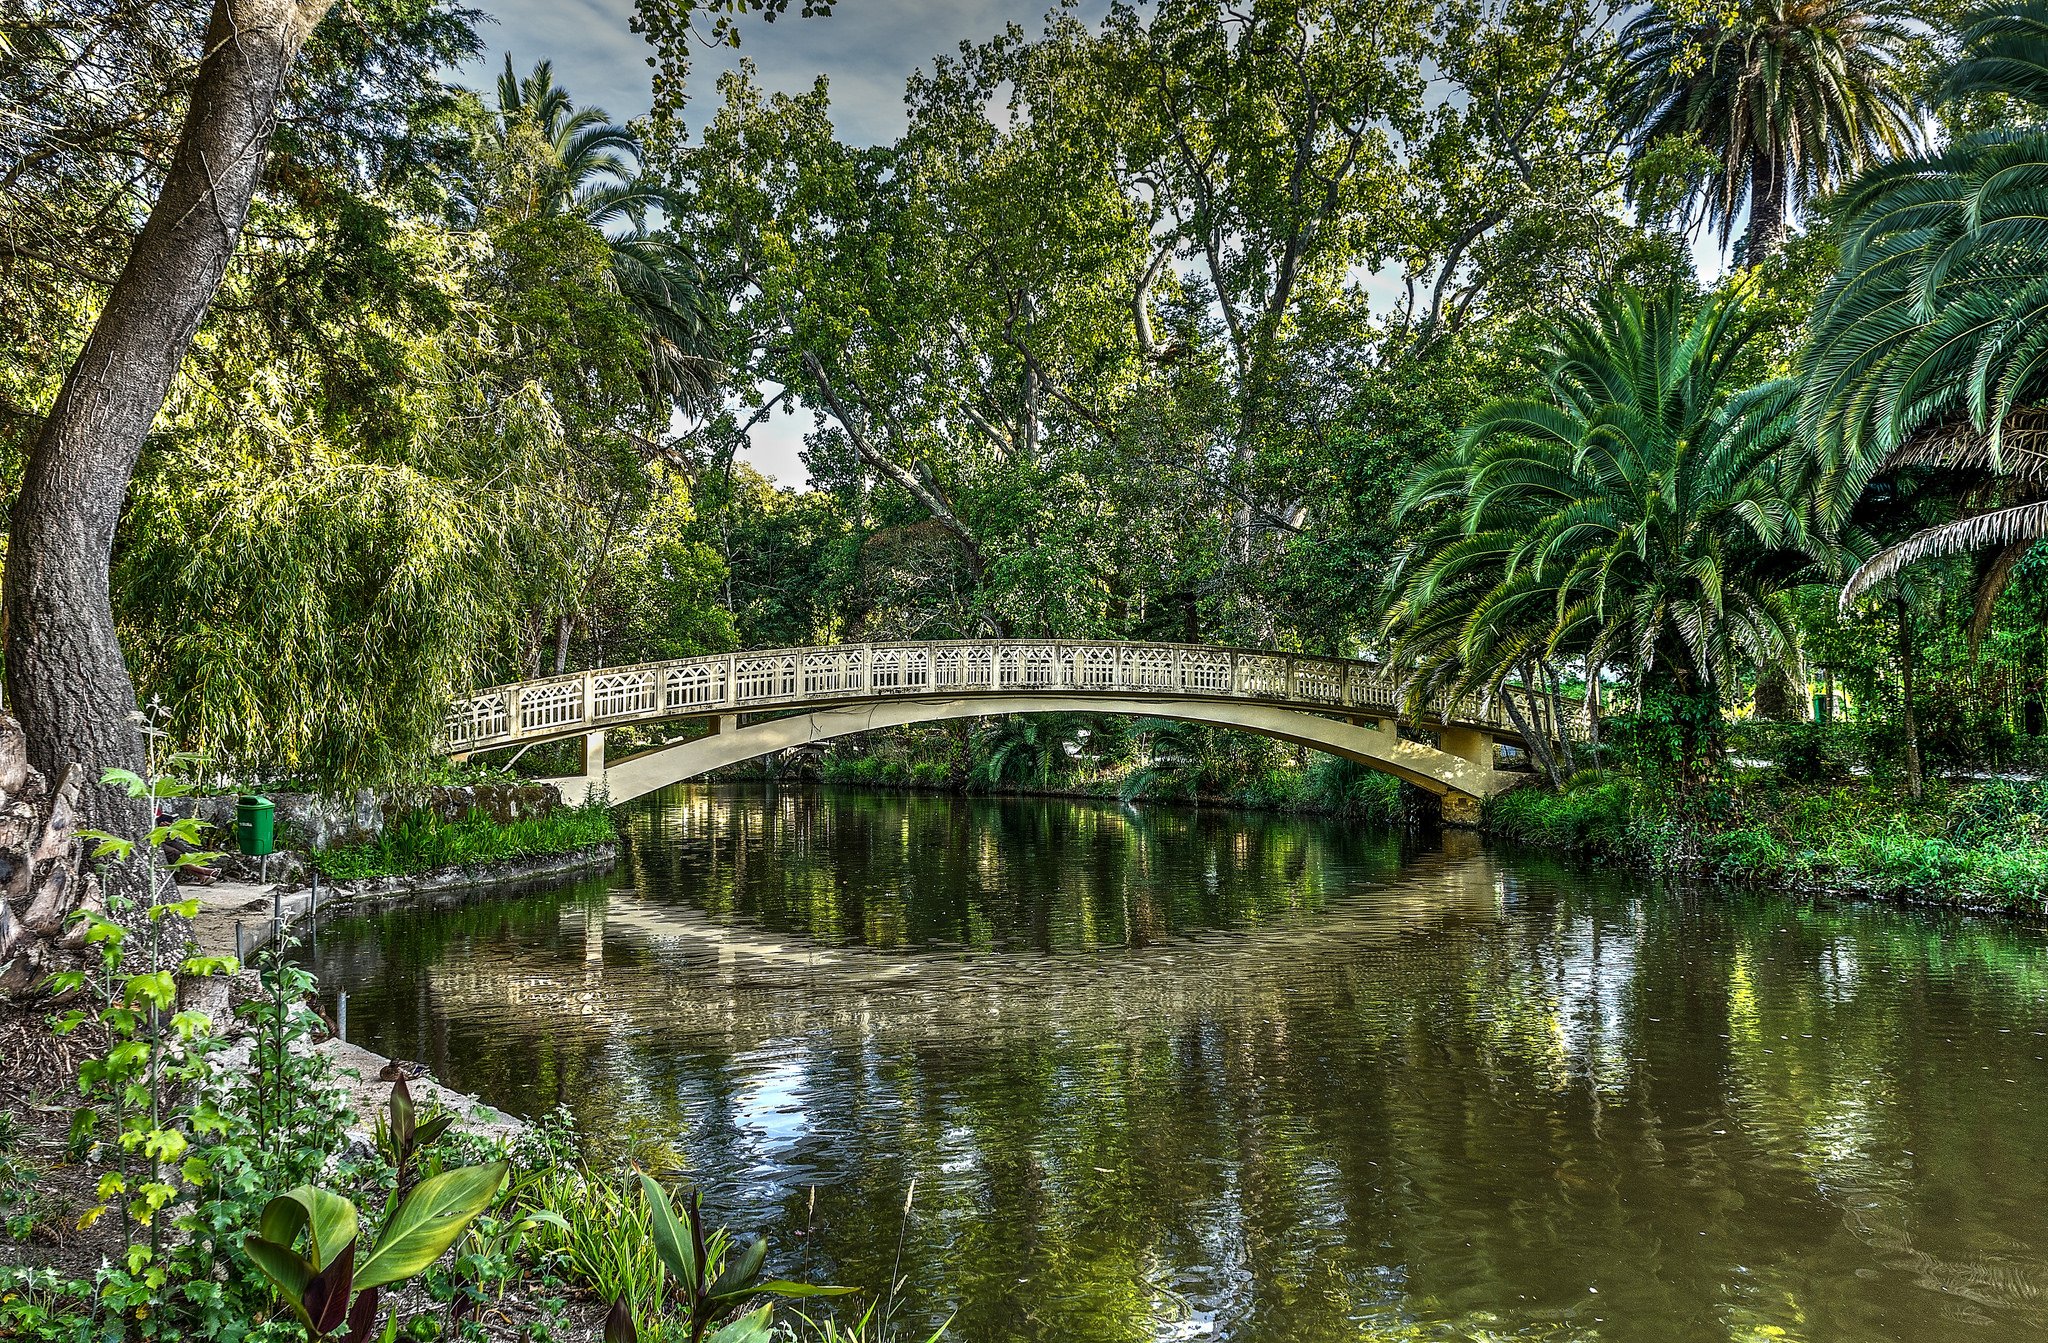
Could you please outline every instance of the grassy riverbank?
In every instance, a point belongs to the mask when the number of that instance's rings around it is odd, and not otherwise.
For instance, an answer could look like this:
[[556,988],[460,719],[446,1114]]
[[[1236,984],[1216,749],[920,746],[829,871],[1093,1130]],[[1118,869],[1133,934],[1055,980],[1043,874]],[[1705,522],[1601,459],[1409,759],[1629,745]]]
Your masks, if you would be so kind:
[[1687,871],[1724,880],[1798,890],[1835,890],[1889,899],[1936,901],[2041,913],[2048,898],[2048,783],[1992,781],[1950,783],[1932,779],[1917,802],[1888,781],[1792,781],[1768,771],[1718,781],[1684,796],[1655,779],[1611,769],[1579,775],[1561,791],[1526,786],[1494,800],[1486,809],[1486,829],[1497,838],[1665,871]]
[[314,864],[332,881],[354,881],[397,876],[410,876],[445,868],[468,867],[561,855],[616,841],[617,833],[606,804],[593,800],[578,806],[559,808],[544,816],[501,821],[478,809],[453,820],[425,810],[407,813],[391,822],[375,840],[320,850],[314,854]]

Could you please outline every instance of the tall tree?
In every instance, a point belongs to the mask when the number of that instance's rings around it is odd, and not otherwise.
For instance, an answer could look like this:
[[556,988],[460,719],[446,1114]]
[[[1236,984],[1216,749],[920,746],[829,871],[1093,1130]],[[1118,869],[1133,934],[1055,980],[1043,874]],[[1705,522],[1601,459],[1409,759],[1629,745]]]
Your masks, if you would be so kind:
[[[36,766],[52,776],[70,765],[141,767],[143,738],[129,717],[136,698],[115,628],[108,563],[130,480],[144,441],[238,244],[276,128],[278,104],[297,54],[332,0],[215,0],[184,124],[154,205],[31,449],[13,514],[4,584],[6,684]],[[96,808],[120,808],[108,795],[95,791]],[[107,815],[133,825],[130,807]]]
[[631,128],[611,122],[601,107],[577,107],[566,89],[555,83],[551,61],[540,61],[524,79],[516,75],[509,52],[497,84],[496,163],[500,179],[485,188],[489,209],[501,219],[578,218],[603,239],[609,255],[611,283],[643,328],[647,349],[645,381],[651,397],[690,406],[712,395],[721,364],[713,310],[695,263],[673,232],[649,226],[668,202],[660,184],[641,173],[641,142]]
[[1781,249],[1792,211],[1823,189],[1839,183],[1884,155],[1906,152],[1919,139],[1903,66],[1912,37],[1910,12],[1892,0],[1741,0],[1732,7],[1680,8],[1655,2],[1630,22],[1621,36],[1626,68],[1618,100],[1640,156],[1666,137],[1692,137],[1719,165],[1696,189],[1725,246],[1746,204],[1749,218],[1743,256],[1753,266]]

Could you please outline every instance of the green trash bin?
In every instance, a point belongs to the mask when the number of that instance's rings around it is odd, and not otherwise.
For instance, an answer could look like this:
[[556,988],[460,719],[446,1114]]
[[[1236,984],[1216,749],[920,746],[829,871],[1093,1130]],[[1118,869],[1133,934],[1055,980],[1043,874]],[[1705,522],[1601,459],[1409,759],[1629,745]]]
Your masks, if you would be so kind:
[[236,815],[236,836],[239,852],[246,856],[267,856],[274,852],[274,804],[269,798],[258,795],[242,795],[237,798]]

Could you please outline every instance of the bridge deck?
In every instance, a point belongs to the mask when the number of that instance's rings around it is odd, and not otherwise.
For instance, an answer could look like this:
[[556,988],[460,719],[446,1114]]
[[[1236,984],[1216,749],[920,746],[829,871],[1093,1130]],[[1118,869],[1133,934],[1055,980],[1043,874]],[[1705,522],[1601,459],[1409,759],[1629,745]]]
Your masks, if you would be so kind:
[[[739,652],[575,673],[489,689],[454,702],[447,718],[443,746],[450,754],[549,741],[623,725],[801,707],[811,709],[898,698],[952,697],[1071,696],[1078,710],[1091,698],[1239,702],[1290,708],[1349,718],[1396,719],[1404,714],[1397,682],[1382,667],[1366,661],[1207,646],[1103,641],[1006,640],[875,643]],[[1515,741],[1522,735],[1502,696],[1485,703],[1436,701],[1423,706],[1419,719],[1433,726],[1474,729]],[[1524,722],[1539,723],[1548,717],[1526,692],[1513,691]]]

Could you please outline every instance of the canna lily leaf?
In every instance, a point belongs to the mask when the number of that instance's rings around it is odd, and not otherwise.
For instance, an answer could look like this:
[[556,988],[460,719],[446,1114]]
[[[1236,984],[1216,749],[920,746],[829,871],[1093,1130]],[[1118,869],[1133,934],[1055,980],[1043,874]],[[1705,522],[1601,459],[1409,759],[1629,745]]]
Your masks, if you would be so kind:
[[[359,1293],[348,1313],[347,1320],[349,1327],[344,1343],[367,1343],[377,1315],[379,1299],[379,1289],[373,1287]],[[394,1317],[392,1323],[394,1331],[398,1320]]]
[[369,1256],[362,1261],[354,1278],[358,1290],[402,1281],[430,1267],[476,1217],[488,1208],[505,1182],[510,1167],[502,1161],[449,1171],[422,1182],[397,1210]]
[[707,1295],[712,1300],[750,1295],[749,1285],[760,1272],[766,1256],[768,1246],[765,1238],[757,1238],[747,1249],[729,1259],[711,1286]]
[[687,1291],[693,1289],[699,1273],[692,1240],[677,1217],[668,1195],[652,1177],[643,1172],[639,1176],[650,1217],[650,1228],[658,1256],[667,1272]]
[[330,1263],[309,1280],[303,1294],[305,1316],[317,1336],[329,1335],[347,1320],[356,1242],[352,1239]]
[[353,1243],[359,1233],[356,1207],[345,1197],[306,1184],[273,1198],[266,1205],[259,1221],[260,1238],[281,1246],[291,1247],[302,1230],[309,1236],[307,1261],[315,1273],[326,1266],[348,1245]]
[[603,1343],[638,1343],[638,1332],[628,1303],[622,1298],[614,1302],[608,1311],[603,1328]]
[[708,1337],[707,1343],[766,1343],[771,1338],[770,1307],[762,1308],[730,1322]]
[[288,1247],[254,1234],[244,1237],[243,1247],[248,1257],[271,1282],[302,1322],[311,1325],[302,1301],[306,1286],[317,1272],[304,1258]]

